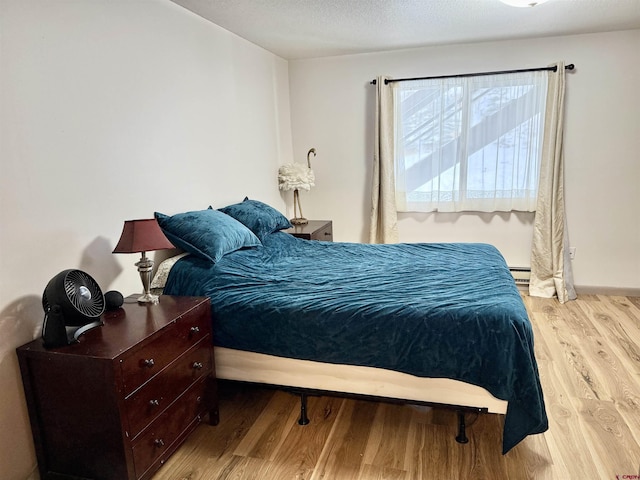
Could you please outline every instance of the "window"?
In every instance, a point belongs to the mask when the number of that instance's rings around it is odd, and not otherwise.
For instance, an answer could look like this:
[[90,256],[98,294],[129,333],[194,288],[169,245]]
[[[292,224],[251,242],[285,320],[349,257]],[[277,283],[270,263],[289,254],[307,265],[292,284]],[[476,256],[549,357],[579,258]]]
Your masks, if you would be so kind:
[[542,142],[547,83],[547,71],[408,81],[394,83],[395,109],[395,157],[396,201],[397,211],[446,212],[469,211],[535,211]]

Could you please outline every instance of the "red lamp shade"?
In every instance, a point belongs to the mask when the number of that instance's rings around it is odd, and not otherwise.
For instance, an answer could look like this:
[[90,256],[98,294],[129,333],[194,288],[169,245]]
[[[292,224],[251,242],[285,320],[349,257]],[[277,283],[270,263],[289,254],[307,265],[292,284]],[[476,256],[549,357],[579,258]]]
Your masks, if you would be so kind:
[[169,241],[162,231],[156,219],[142,219],[140,220],[133,220],[125,221],[122,233],[120,239],[112,253],[135,253],[175,248],[173,244]]

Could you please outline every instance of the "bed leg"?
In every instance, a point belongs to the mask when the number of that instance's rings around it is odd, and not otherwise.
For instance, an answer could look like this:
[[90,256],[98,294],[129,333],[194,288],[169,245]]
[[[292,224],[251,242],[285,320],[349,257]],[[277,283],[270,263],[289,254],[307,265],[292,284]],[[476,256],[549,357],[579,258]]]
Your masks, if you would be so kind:
[[301,408],[300,419],[298,420],[298,424],[301,425],[306,425],[309,423],[309,419],[307,415],[307,395],[306,393],[302,393],[300,394],[301,404]]
[[466,435],[466,428],[464,414],[462,411],[458,411],[458,434],[455,439],[458,443],[465,444],[469,441]]

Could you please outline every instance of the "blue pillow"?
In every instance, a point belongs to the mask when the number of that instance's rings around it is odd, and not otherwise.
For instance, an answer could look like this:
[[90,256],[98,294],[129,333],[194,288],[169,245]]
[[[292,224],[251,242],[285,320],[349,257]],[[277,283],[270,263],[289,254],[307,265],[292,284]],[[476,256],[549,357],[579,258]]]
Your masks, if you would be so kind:
[[292,227],[291,223],[282,213],[270,206],[257,200],[251,200],[247,198],[242,202],[218,209],[222,212],[232,217],[247,227],[261,240],[267,235],[276,231]]
[[246,247],[252,247],[261,245],[259,239],[246,227],[231,217],[213,209],[187,212],[169,216],[158,212],[154,214],[161,228],[169,240],[177,247],[214,263],[220,260],[224,255]]

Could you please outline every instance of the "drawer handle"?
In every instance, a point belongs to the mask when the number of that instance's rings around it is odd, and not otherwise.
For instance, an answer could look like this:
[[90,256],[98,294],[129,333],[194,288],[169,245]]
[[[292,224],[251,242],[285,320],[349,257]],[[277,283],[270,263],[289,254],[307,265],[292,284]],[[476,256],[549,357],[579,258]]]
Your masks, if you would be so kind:
[[203,364],[200,362],[195,362],[192,364],[192,368],[196,370],[199,370],[203,368]]
[[149,405],[152,406],[159,406],[159,400],[155,399],[153,399],[149,401]]
[[155,439],[154,441],[154,445],[159,448],[164,447],[165,443],[164,442],[162,439]]
[[144,367],[151,368],[155,365],[155,362],[153,358],[149,359],[145,359],[141,362]]
[[198,334],[200,332],[200,328],[198,326],[194,326],[190,328],[190,333],[193,334]]

